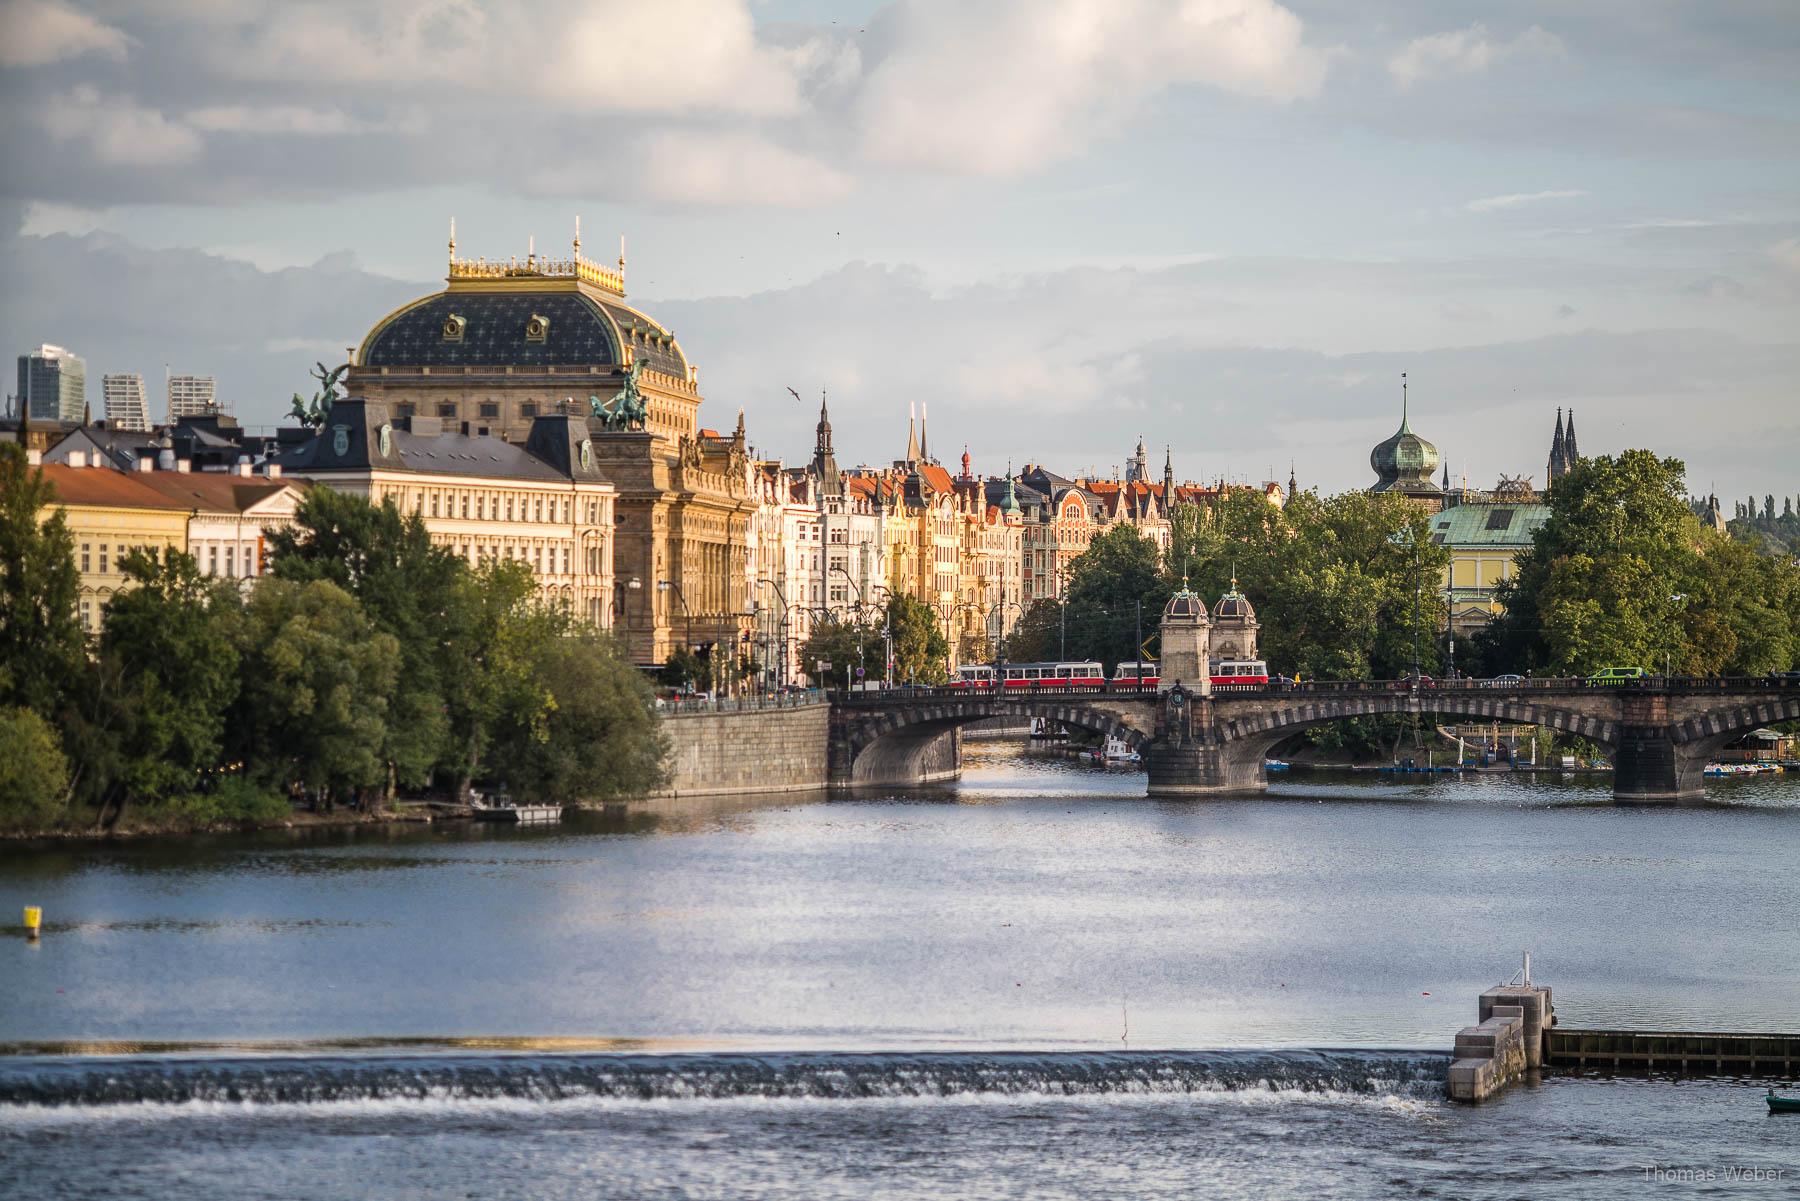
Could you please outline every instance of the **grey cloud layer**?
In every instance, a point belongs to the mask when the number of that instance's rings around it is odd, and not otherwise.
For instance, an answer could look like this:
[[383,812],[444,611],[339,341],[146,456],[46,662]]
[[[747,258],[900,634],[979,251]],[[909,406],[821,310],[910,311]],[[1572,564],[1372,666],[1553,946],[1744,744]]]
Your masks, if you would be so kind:
[[[1712,325],[1571,329],[1545,296],[1569,296],[1585,322],[1624,281],[1638,289],[1655,281],[1644,268],[1585,281],[1575,265],[1512,263],[1441,263],[1417,272],[1397,265],[1226,260],[1149,271],[1077,269],[935,293],[914,270],[854,264],[797,287],[747,296],[645,303],[678,333],[700,371],[708,424],[727,427],[742,405],[759,452],[798,461],[810,449],[818,388],[830,387],[837,447],[844,462],[885,462],[902,449],[909,404],[928,403],[937,453],[951,460],[966,442],[983,471],[1036,459],[1065,470],[1117,465],[1140,433],[1154,446],[1172,443],[1182,476],[1261,478],[1295,460],[1303,480],[1332,490],[1366,484],[1366,450],[1396,423],[1398,372],[1412,373],[1415,425],[1440,445],[1453,469],[1487,485],[1498,472],[1537,474],[1556,405],[1577,407],[1586,451],[1646,445],[1690,459],[1695,487],[1790,492],[1800,416],[1790,402],[1800,348],[1777,334],[1739,335],[1742,301],[1686,301]],[[193,251],[149,251],[104,234],[12,238],[0,244],[0,268],[12,285],[0,297],[0,334],[10,346],[57,338],[87,356],[90,372],[213,371],[247,423],[275,423],[314,359],[337,356],[388,310],[436,287],[362,272],[347,255],[276,273]],[[1542,312],[1531,322],[1459,328],[1468,345],[1333,353],[1250,335],[1260,311],[1286,311],[1295,296],[1318,294],[1321,310],[1375,288],[1411,289],[1422,306],[1469,294],[1479,308],[1507,309],[1509,295],[1527,295]],[[810,399],[796,406],[789,385]]]

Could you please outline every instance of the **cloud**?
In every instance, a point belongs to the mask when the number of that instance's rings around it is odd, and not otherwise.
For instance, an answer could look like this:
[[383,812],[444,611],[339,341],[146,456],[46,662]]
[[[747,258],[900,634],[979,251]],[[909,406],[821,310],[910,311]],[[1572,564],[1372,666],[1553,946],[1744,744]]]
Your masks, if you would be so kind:
[[1500,60],[1521,55],[1558,58],[1567,52],[1561,39],[1536,25],[1530,26],[1510,42],[1494,42],[1485,26],[1478,22],[1466,29],[1415,38],[1390,57],[1387,64],[1389,73],[1401,88],[1409,88],[1421,80],[1436,76],[1479,73]]
[[1768,249],[1768,256],[1773,262],[1785,271],[1800,275],[1800,239],[1790,237],[1782,240]]
[[827,204],[842,198],[851,189],[848,177],[814,158],[782,148],[760,137],[670,132],[654,136],[646,147],[638,181],[645,196],[652,201],[680,205],[719,205],[744,204],[806,207]]
[[1326,75],[1327,54],[1306,44],[1301,19],[1272,0],[1009,0],[981,6],[938,0],[902,0],[880,14],[871,26],[868,66],[855,102],[854,125],[862,157],[876,164],[926,167],[960,173],[1004,174],[1028,170],[1074,152],[1132,117],[1152,95],[1173,85],[1201,85],[1257,100],[1286,102],[1316,95]]
[[371,123],[354,118],[338,109],[321,109],[300,105],[251,106],[246,104],[195,108],[184,115],[184,122],[195,129],[208,132],[263,134],[330,135],[395,129],[394,123]]
[[44,129],[59,141],[84,143],[96,163],[110,167],[170,166],[190,162],[201,154],[203,143],[199,135],[185,124],[165,118],[161,112],[140,107],[128,97],[103,95],[91,86],[82,85],[54,98],[39,114]]
[[0,66],[9,67],[39,66],[91,55],[114,60],[125,60],[134,45],[134,40],[120,30],[104,24],[69,6],[44,0],[10,0],[0,7]]
[[329,4],[260,4],[260,21],[231,16],[212,29],[201,48],[221,75],[242,81],[347,85],[379,91],[416,91],[522,99],[562,108],[617,112],[686,113],[697,109],[765,116],[799,112],[801,69],[818,61],[808,47],[782,48],[761,43],[744,0],[554,0],[401,0],[379,5],[341,0]]
[[1469,212],[1485,212],[1516,207],[1522,205],[1548,200],[1583,197],[1589,194],[1587,190],[1556,190],[1500,195],[1470,201],[1464,207]]

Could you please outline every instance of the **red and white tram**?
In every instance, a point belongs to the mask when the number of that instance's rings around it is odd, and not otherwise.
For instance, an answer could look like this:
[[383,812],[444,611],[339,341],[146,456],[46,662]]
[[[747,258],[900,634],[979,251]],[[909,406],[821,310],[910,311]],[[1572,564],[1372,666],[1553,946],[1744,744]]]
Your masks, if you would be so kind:
[[1261,660],[1210,660],[1209,673],[1213,686],[1250,685],[1267,685],[1269,678],[1266,662]]
[[1159,663],[1152,661],[1137,661],[1117,663],[1112,683],[1115,689],[1140,689],[1146,691],[1156,691],[1159,685]]
[[994,681],[994,666],[984,664],[966,664],[958,667],[956,677],[949,681],[948,687],[964,689],[991,689]]
[[1065,662],[1009,663],[1004,665],[1004,687],[1008,689],[1042,689],[1085,686],[1102,687],[1106,682],[1101,664],[1093,661],[1063,661]]

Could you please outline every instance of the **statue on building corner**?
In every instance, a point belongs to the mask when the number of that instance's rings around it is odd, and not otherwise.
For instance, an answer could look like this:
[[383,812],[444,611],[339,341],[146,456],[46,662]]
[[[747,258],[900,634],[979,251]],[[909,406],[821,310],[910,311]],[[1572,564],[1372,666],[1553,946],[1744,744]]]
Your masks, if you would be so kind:
[[302,424],[316,429],[322,429],[328,418],[337,396],[336,392],[337,382],[350,366],[347,362],[334,369],[326,369],[321,361],[310,374],[321,383],[321,390],[314,395],[309,405],[298,392],[293,395],[293,403],[289,415]]
[[588,397],[591,416],[602,421],[606,430],[643,430],[647,419],[648,405],[639,387],[645,360],[638,357],[627,370],[624,379],[624,386],[612,399],[610,406],[595,396]]

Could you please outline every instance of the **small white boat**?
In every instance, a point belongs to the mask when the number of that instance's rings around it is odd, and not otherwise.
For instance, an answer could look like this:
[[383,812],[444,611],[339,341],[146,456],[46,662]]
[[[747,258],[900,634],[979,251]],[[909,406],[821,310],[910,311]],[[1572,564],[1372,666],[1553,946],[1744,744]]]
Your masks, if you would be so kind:
[[485,797],[478,793],[471,793],[471,804],[473,815],[477,820],[526,824],[549,824],[561,822],[564,806],[554,803],[516,804],[506,794],[496,794]]

